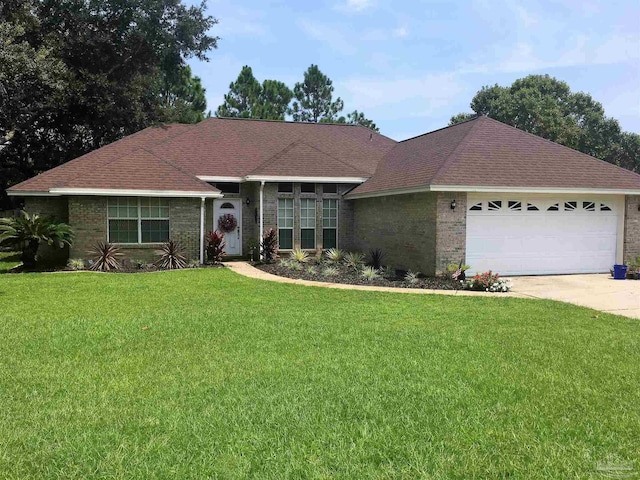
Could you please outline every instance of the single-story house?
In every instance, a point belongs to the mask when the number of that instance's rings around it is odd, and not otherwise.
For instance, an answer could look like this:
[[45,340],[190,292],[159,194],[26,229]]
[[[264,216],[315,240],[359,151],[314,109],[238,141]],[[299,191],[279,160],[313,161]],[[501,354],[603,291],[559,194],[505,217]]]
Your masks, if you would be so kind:
[[203,239],[207,231],[219,229],[220,218],[236,219],[226,223],[227,255],[245,256],[267,228],[276,228],[281,252],[297,248],[313,251],[335,247],[366,252],[381,248],[388,266],[432,274],[462,260],[474,271],[494,270],[507,275],[607,272],[611,265],[640,254],[640,175],[485,117],[477,118],[399,142],[360,126],[223,118],[211,118],[194,125],[170,125],[150,127],[9,188],[9,194],[24,197],[26,211],[49,215],[70,223],[77,237],[67,256],[86,259],[93,244],[101,240],[118,244],[129,258],[149,258],[160,243],[172,238],[180,243],[189,258],[203,260]]

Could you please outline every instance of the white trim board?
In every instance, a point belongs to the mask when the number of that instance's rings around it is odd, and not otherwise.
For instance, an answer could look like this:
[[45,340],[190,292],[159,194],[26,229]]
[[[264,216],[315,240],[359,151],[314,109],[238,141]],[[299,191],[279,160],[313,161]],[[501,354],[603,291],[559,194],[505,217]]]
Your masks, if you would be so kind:
[[246,181],[284,182],[332,183],[362,183],[369,179],[366,177],[315,177],[293,176],[270,176],[248,175],[244,177]]
[[222,193],[216,192],[183,191],[161,190],[148,190],[126,189],[104,189],[82,188],[53,188],[49,191],[53,194],[62,195],[80,195],[103,196],[136,196],[167,197],[186,197],[209,198],[223,198]]

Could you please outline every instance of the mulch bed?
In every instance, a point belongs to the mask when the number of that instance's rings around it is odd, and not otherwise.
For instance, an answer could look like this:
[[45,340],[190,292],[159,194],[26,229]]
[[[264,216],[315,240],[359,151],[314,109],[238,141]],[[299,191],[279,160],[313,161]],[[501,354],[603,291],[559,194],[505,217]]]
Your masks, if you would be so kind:
[[273,263],[254,263],[253,266],[268,273],[288,278],[333,283],[390,287],[444,290],[458,290],[462,288],[460,282],[446,277],[421,277],[417,283],[410,283],[405,281],[403,277],[395,277],[383,276],[370,281],[362,277],[360,273],[341,265],[337,266],[338,274],[334,276],[326,276],[321,273],[325,265],[315,265],[317,269],[317,273],[309,273],[307,269],[309,265],[303,265],[302,270],[294,270],[277,262]]

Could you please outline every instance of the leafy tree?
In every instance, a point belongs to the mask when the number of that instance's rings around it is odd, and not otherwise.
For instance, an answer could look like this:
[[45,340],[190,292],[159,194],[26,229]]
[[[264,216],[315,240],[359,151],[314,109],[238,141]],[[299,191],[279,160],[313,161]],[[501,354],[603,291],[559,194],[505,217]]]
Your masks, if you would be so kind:
[[261,92],[261,86],[254,76],[251,67],[244,66],[236,80],[229,85],[230,92],[224,96],[225,102],[217,108],[216,116],[222,117],[259,118],[254,111],[258,102],[258,98]]
[[194,114],[186,111],[198,108],[197,82],[194,78],[190,88],[184,88],[185,60],[193,56],[207,61],[206,52],[217,46],[217,38],[206,33],[218,21],[204,13],[206,5],[186,7],[178,0],[112,0],[105,2],[90,0],[11,0],[0,3],[0,46],[0,169],[0,208],[8,203],[5,192],[6,187],[158,122],[173,118],[193,120]]
[[356,110],[346,115],[346,119],[343,115],[337,119],[337,123],[344,123],[363,126],[379,133],[379,129],[373,121],[365,117],[364,113]]
[[34,268],[36,264],[38,247],[42,242],[62,248],[66,245],[71,245],[73,238],[73,233],[69,225],[42,217],[37,214],[31,215],[22,210],[19,217],[0,218],[0,244],[6,244],[21,251],[21,260],[25,268]]
[[[637,155],[640,136],[630,133],[622,133],[618,122],[610,117],[606,117],[602,105],[584,92],[571,92],[568,84],[547,75],[531,75],[515,81],[509,88],[496,85],[482,87],[471,101],[471,108],[476,114],[485,115],[520,129],[567,146],[596,157],[635,171],[640,171],[640,159]],[[462,113],[452,117],[449,124],[455,124],[470,119],[474,114]]]
[[178,71],[177,75],[172,79],[165,78],[163,88],[161,92],[162,98],[162,118],[164,122],[171,123],[197,123],[205,118],[204,112],[206,109],[207,104],[205,95],[206,91],[202,86],[200,77],[192,77],[190,67],[186,66]]
[[230,92],[224,96],[225,102],[217,108],[216,115],[220,117],[234,117],[279,120],[283,120],[293,95],[290,89],[282,82],[274,80],[264,80],[262,86],[254,76],[251,67],[244,66],[236,80],[229,85]]
[[293,103],[291,111],[294,121],[303,122],[309,122],[336,121],[336,117],[344,108],[343,102],[339,97],[333,102],[333,94],[334,88],[331,80],[319,70],[318,66],[312,64],[304,74],[304,81],[295,84],[293,92],[296,99]]

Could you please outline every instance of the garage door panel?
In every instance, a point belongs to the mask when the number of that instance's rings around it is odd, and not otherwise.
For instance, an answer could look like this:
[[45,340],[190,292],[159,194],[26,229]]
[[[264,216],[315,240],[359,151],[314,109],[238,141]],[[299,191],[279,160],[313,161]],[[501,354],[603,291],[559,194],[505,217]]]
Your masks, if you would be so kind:
[[[598,205],[606,201],[570,197],[560,198],[533,199],[527,202],[542,206],[539,211],[510,211],[506,209],[488,211],[486,197],[483,206],[483,211],[467,211],[467,250],[466,263],[471,266],[471,273],[492,270],[505,275],[571,273],[586,273],[607,272],[616,259],[618,218],[621,213],[617,207],[617,199],[607,199],[606,203],[612,210],[602,211],[598,209],[589,211],[582,207],[592,202]],[[477,205],[482,199],[477,197],[468,201],[468,205]],[[559,205],[559,211],[547,211],[548,205]],[[577,207],[573,210],[564,202],[576,202]],[[503,206],[508,205],[508,201],[503,199]],[[524,206],[528,200],[522,199]]]

